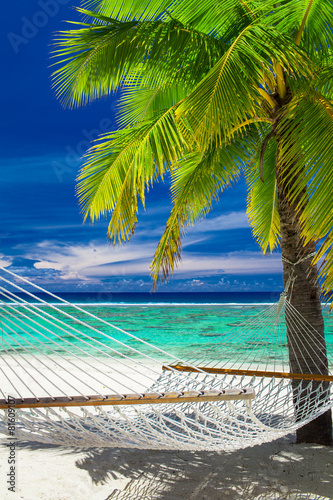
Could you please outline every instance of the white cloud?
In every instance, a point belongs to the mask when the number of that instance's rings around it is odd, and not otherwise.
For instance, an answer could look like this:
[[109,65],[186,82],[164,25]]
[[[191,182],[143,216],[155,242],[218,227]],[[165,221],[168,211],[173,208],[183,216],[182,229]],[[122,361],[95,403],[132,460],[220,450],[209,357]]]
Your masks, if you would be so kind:
[[220,279],[218,283],[218,285],[222,285],[225,286],[230,285],[230,281],[228,280],[224,277]]
[[12,258],[10,257],[5,256],[4,254],[0,253],[0,267],[1,267],[5,268],[10,266],[12,263]]
[[205,219],[196,224],[192,230],[192,232],[208,232],[228,230],[232,229],[249,228],[249,224],[246,212],[242,211],[238,211],[236,212],[232,212],[218,216],[213,218]]
[[149,274],[149,264],[153,254],[154,249],[154,245],[132,245],[117,247],[113,247],[107,244],[97,244],[93,242],[87,245],[65,245],[48,241],[43,241],[26,254],[25,257],[36,261],[33,266],[37,269],[51,269],[60,271],[62,280],[89,280],[93,277],[97,277],[101,278],[108,275]]
[[189,284],[192,288],[196,287],[200,287],[200,286],[204,285],[204,282],[200,280],[196,279],[192,279],[194,280],[191,280]]
[[281,257],[277,254],[263,256],[260,252],[252,252],[240,251],[223,254],[207,256],[192,254],[188,254],[184,253],[183,262],[179,269],[179,273],[185,273],[194,272],[197,276],[201,275],[228,274],[240,275],[271,274],[276,274],[282,271]]
[[[92,242],[86,245],[65,245],[56,242],[44,241],[26,253],[25,257],[35,261],[34,266],[38,270],[54,270],[59,272],[62,280],[68,280],[92,282],[101,282],[104,278],[113,277],[125,278],[128,276],[149,277],[149,267],[155,251],[155,243],[135,243],[118,247]],[[175,277],[182,278],[195,278],[197,287],[201,285],[200,279],[206,276],[231,275],[264,275],[277,274],[282,271],[281,257],[277,254],[263,256],[258,252],[252,252],[244,251],[207,255],[196,253],[192,253],[184,251],[182,263],[175,272]]]

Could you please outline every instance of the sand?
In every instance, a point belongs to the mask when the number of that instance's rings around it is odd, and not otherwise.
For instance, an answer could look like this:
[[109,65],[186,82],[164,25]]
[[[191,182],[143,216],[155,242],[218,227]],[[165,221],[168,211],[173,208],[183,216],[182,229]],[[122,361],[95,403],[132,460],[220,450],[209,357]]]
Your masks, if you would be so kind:
[[270,443],[230,453],[150,451],[126,449],[97,449],[85,451],[76,451],[64,448],[33,443],[17,446],[16,450],[18,470],[15,493],[8,491],[6,482],[8,447],[0,446],[0,499],[51,500],[121,500],[151,499],[186,500],[213,500],[234,499],[261,500],[308,499],[325,500],[333,498],[333,449],[315,445],[297,445],[293,443],[293,435]]

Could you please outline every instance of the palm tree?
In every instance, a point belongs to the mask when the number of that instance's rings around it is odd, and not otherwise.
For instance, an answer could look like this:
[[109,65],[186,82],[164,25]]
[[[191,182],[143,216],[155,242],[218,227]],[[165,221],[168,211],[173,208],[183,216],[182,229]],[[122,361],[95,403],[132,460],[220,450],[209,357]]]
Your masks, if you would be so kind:
[[[318,332],[313,342],[321,361],[320,368],[293,344],[294,340],[287,324],[291,372],[328,373],[319,285],[320,280],[323,293],[329,295],[333,287],[333,178],[331,167],[333,152],[332,4],[331,0],[277,1],[266,0],[131,0],[89,0],[78,10],[84,17],[78,29],[61,32],[57,35],[55,53],[59,66],[53,74],[57,95],[67,107],[78,106],[121,89],[120,130],[105,135],[91,148],[78,178],[77,192],[84,218],[93,222],[112,213],[107,234],[113,243],[127,241],[134,232],[137,221],[138,202],[145,203],[145,193],[151,184],[170,176],[173,206],[151,266],[154,284],[167,279],[181,260],[181,239],[187,227],[210,211],[214,198],[243,174],[248,184],[248,216],[255,237],[263,252],[281,246],[284,284],[291,294],[290,301]],[[332,423],[330,410],[298,431],[297,440],[329,444],[332,440]],[[316,264],[324,257],[319,272]]]

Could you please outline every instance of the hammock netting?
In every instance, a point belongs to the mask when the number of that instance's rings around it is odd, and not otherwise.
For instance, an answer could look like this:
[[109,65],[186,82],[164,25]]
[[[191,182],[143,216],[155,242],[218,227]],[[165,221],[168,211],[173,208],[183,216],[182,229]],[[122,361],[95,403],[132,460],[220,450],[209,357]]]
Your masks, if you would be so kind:
[[318,374],[325,373],[318,355],[318,349],[313,349],[315,334],[310,324],[293,308],[285,294],[281,295],[280,301],[242,323],[233,325],[224,331],[219,347],[219,363],[209,361],[209,349],[207,345],[207,360],[193,354],[181,359],[114,325],[81,307],[71,304],[8,270],[0,268],[0,334],[1,338],[0,387],[0,431],[8,436],[8,405],[15,410],[15,435],[18,439],[76,447],[127,447],[153,449],[202,450],[234,450],[270,441],[294,431],[332,407],[332,347],[326,344],[330,370],[328,376],[314,378],[290,375],[286,327],[286,317],[296,343],[298,338],[305,358],[316,364]]

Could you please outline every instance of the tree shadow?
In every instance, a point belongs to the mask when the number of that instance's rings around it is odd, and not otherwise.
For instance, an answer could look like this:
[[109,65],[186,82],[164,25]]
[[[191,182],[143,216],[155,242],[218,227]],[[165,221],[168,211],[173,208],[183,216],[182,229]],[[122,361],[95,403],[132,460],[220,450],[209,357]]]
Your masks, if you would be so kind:
[[244,499],[249,500],[328,500],[333,490],[333,449],[314,445],[294,445],[285,439],[280,439],[272,443],[248,448],[234,452],[200,452],[143,450],[131,449],[108,449],[90,450],[85,458],[77,460],[76,466],[88,472],[95,485],[109,483],[112,489],[112,481],[122,477],[128,480],[123,490],[114,489],[105,500],[131,500],[135,499],[174,500]]
[[333,500],[333,448],[310,444],[295,445],[289,436],[272,442],[232,452],[176,451],[142,450],[130,448],[101,448],[87,449],[69,448],[35,442],[17,442],[18,447],[34,450],[49,449],[57,449],[60,455],[86,455],[76,460],[75,466],[88,473],[94,486],[109,485],[109,494],[104,500],[229,500]]

